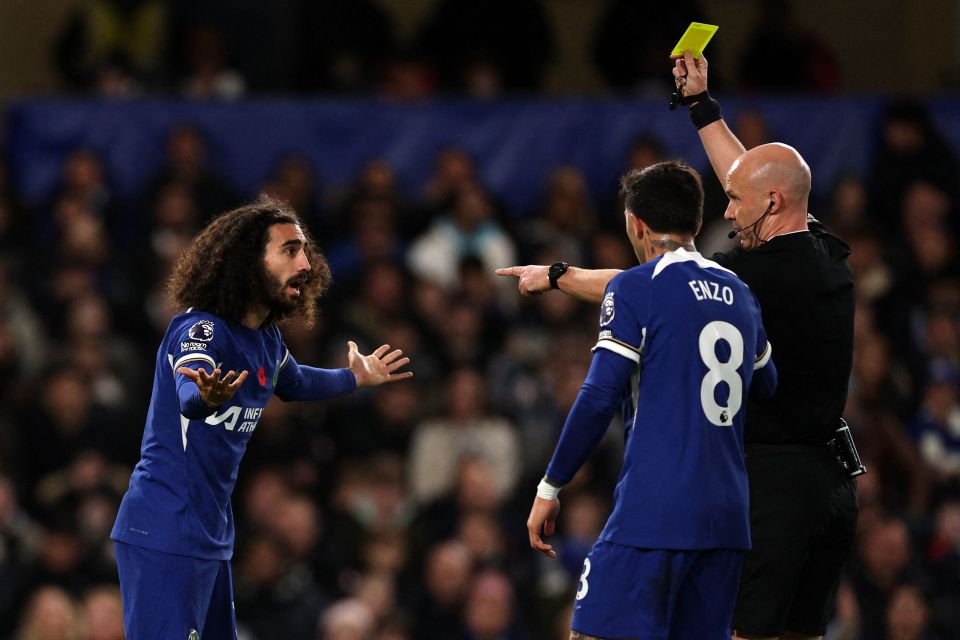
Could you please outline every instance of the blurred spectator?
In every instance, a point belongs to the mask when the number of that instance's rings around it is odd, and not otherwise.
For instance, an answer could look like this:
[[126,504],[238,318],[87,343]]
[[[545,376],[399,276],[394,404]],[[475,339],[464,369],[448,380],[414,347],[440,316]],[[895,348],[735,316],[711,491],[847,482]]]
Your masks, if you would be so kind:
[[899,239],[903,228],[900,213],[904,197],[911,186],[922,181],[948,195],[949,225],[955,230],[959,227],[954,211],[957,201],[957,180],[958,166],[955,153],[948,147],[942,136],[935,128],[927,108],[911,99],[892,102],[887,108],[882,118],[879,145],[873,157],[870,191],[870,209],[888,239]]
[[[343,405],[340,410],[335,410],[328,421],[328,432],[335,441],[339,455],[351,458],[361,458],[380,452],[388,452],[403,456],[407,453],[414,430],[422,417],[425,409],[421,402],[423,390],[416,381],[401,385],[392,385],[385,387],[367,401]],[[421,346],[414,342],[389,340],[390,344],[402,344],[406,354],[410,355],[412,362],[417,362],[416,354]],[[363,429],[358,429],[357,425],[364,425]]]
[[418,40],[425,57],[435,64],[441,85],[445,90],[463,92],[474,97],[491,98],[506,92],[529,91],[539,88],[547,66],[553,58],[555,48],[553,30],[544,7],[539,0],[439,0],[420,31]]
[[424,217],[427,224],[435,217],[442,214],[454,206],[456,200],[462,191],[469,188],[477,182],[477,170],[473,159],[467,151],[455,146],[447,146],[438,151],[432,173],[424,185],[422,195],[422,205],[425,209]]
[[161,74],[165,43],[168,27],[168,5],[160,0],[96,0],[91,2],[76,2],[57,39],[55,53],[58,69],[64,82],[77,90],[90,90],[96,88],[109,95],[127,94],[133,91],[136,85],[157,83]]
[[856,337],[853,370],[851,377],[851,392],[845,413],[856,432],[861,454],[873,476],[869,482],[879,483],[881,496],[884,506],[898,511],[906,510],[912,513],[921,513],[926,507],[930,489],[928,472],[907,434],[902,421],[908,416],[908,375],[892,359],[886,338],[872,333]]
[[359,287],[351,287],[351,297],[344,301],[345,308],[341,310],[341,320],[348,328],[351,335],[359,335],[361,339],[380,344],[385,343],[380,337],[390,321],[404,316],[406,301],[405,293],[408,276],[401,264],[382,259],[366,265],[359,282]]
[[910,426],[910,430],[922,458],[935,475],[940,484],[960,489],[960,377],[956,368],[950,363],[941,361],[934,363],[923,397],[923,404]]
[[[455,287],[457,266],[461,259],[470,256],[478,256],[490,272],[497,268],[515,264],[515,251],[513,241],[496,221],[493,203],[489,194],[479,185],[463,186],[456,195],[451,210],[443,217],[436,220],[426,232],[414,240],[410,247],[408,260],[411,270],[419,277],[433,281],[448,289]],[[504,281],[512,298],[516,296],[511,282]]]
[[284,156],[277,165],[270,180],[261,190],[272,196],[289,204],[306,222],[313,236],[326,246],[330,243],[328,221],[322,205],[322,195],[315,167],[307,156],[297,153],[292,153]]
[[929,629],[930,609],[923,591],[917,584],[903,584],[896,589],[891,596],[886,613],[887,637],[891,640],[935,640]]
[[412,509],[406,489],[401,460],[389,454],[381,454],[368,459],[352,460],[343,464],[330,497],[330,509],[325,534],[317,551],[321,578],[331,592],[352,593],[358,573],[371,558],[364,556],[368,541],[380,535],[394,534],[405,529],[412,516]]
[[664,59],[672,50],[678,38],[692,21],[702,21],[703,13],[698,0],[683,0],[666,4],[654,4],[624,0],[610,1],[592,39],[592,55],[595,66],[609,87],[618,91],[636,91],[658,97],[668,96],[673,87],[672,79],[664,73]]
[[385,101],[407,103],[418,103],[426,101],[435,91],[437,82],[435,72],[425,57],[415,51],[399,51],[384,65],[381,80],[378,91],[378,96]]
[[232,100],[242,97],[246,91],[246,81],[240,72],[227,66],[227,49],[225,41],[226,35],[221,29],[214,25],[209,24],[195,27],[189,35],[187,44],[188,50],[187,60],[189,68],[189,75],[181,80],[181,93],[188,99],[211,99]]
[[394,202],[384,197],[369,196],[351,201],[344,220],[344,227],[352,233],[335,244],[336,236],[331,233],[325,240],[331,248],[326,254],[335,278],[335,285],[342,290],[351,290],[356,284],[356,279],[363,271],[376,263],[385,261],[402,262],[403,256],[403,244],[397,232],[398,217]]
[[[201,214],[190,187],[181,182],[172,182],[160,188],[153,198],[151,210],[153,215],[149,228],[144,235],[144,242],[140,244],[134,262],[138,280],[154,290],[163,287],[179,256],[184,252],[195,235],[201,228]],[[163,303],[159,300],[152,300],[149,304]],[[160,291],[160,299],[165,294]]]
[[32,594],[28,604],[24,610],[16,636],[16,640],[81,640],[81,636],[76,605],[66,592],[57,587],[46,586],[40,588]]
[[[137,372],[122,374],[125,364],[135,360],[136,348],[121,332],[121,328],[116,326],[107,302],[101,295],[87,294],[73,301],[67,309],[65,332],[60,346],[63,351],[60,357],[76,366],[80,374],[90,381],[94,401],[99,405],[122,413],[131,408],[131,396],[145,384],[145,376]],[[129,446],[133,442],[132,449],[126,449],[130,453],[137,451],[136,436],[125,437],[124,445]]]
[[444,390],[445,402],[444,412],[434,418],[428,418],[417,427],[411,449],[410,462],[410,480],[413,497],[422,504],[451,490],[456,480],[456,470],[463,456],[478,456],[485,459],[494,471],[494,485],[499,495],[505,495],[513,490],[520,473],[520,454],[517,437],[511,424],[506,420],[489,413],[485,380],[477,370],[461,369],[451,373]]
[[634,137],[628,150],[626,172],[633,170],[642,170],[650,166],[666,159],[666,153],[663,143],[654,133],[649,132],[645,132]]
[[[395,212],[404,211],[403,219],[408,217],[398,185],[396,173],[392,165],[383,158],[375,158],[366,162],[353,182],[341,194],[336,194],[331,205],[339,211],[327,224],[333,227],[330,231],[341,231],[352,222],[350,218],[355,205],[358,201],[387,202]],[[401,225],[405,235],[422,229],[405,226],[413,222],[407,219],[399,220],[394,219],[392,223]]]
[[852,174],[842,174],[836,181],[833,186],[823,219],[825,223],[842,237],[848,238],[853,234],[863,233],[865,227],[876,222],[870,218],[867,208],[868,202],[867,184],[857,176]]
[[526,637],[516,623],[516,611],[514,607],[514,593],[512,585],[506,576],[498,572],[489,570],[481,573],[475,578],[469,592],[466,605],[465,624],[467,633],[466,637],[472,640],[519,640]]
[[216,215],[229,209],[237,201],[223,181],[208,164],[208,146],[201,132],[191,124],[180,124],[172,129],[167,139],[167,162],[163,169],[153,177],[147,190],[147,195],[150,201],[155,201],[159,193],[165,188],[172,185],[178,185],[189,192],[191,200],[198,210],[200,223],[203,225]]
[[298,86],[300,90],[310,92],[369,93],[376,85],[379,74],[395,48],[395,28],[392,17],[379,3],[372,0],[352,0],[346,3],[335,0],[308,0],[299,3],[300,51],[297,56],[298,65]]
[[931,596],[933,625],[946,638],[955,638],[960,627],[960,610],[955,606],[960,594],[960,581],[956,580],[960,572],[960,498],[955,495],[945,500],[934,515],[933,533],[926,550],[931,584],[928,592]]
[[84,594],[81,607],[82,634],[83,640],[124,640],[124,632],[121,599],[119,588],[109,585],[92,588]]
[[904,193],[901,213],[902,227],[905,232],[906,248],[909,253],[909,263],[908,267],[920,272],[918,275],[925,280],[930,280],[943,275],[960,275],[960,264],[957,257],[956,244],[951,223],[951,201],[948,193],[940,188],[923,181],[918,181],[907,186]]
[[857,553],[861,564],[853,578],[861,624],[861,638],[885,638],[888,634],[886,611],[899,585],[913,573],[911,540],[909,532],[904,522],[897,519],[888,519],[865,531],[858,543]]
[[373,615],[378,627],[382,624],[393,611],[397,600],[396,588],[392,575],[385,573],[367,573],[359,578],[355,591],[357,599],[367,605]]
[[0,399],[16,391],[17,381],[29,379],[38,374],[48,355],[48,346],[43,324],[35,309],[31,305],[29,299],[16,283],[18,279],[14,270],[17,263],[0,254],[0,366],[9,383],[0,394]]
[[746,88],[759,90],[836,91],[840,86],[841,70],[835,55],[826,43],[812,30],[800,24],[794,16],[794,0],[760,0],[760,13],[758,22],[748,39],[741,57],[739,77],[741,85]]
[[[487,543],[498,544],[497,532],[481,532],[472,540],[469,532],[465,533],[463,527],[466,518],[474,514],[501,516],[504,503],[506,497],[497,490],[492,465],[482,458],[468,457],[461,460],[458,466],[455,487],[435,500],[422,506],[412,527],[415,542],[422,551],[440,541],[455,537],[466,544],[475,564],[482,564],[484,553],[476,553]],[[487,528],[488,522],[484,521],[476,523],[482,528]],[[483,539],[486,533],[494,534]]]
[[370,640],[374,631],[376,622],[373,614],[368,605],[358,598],[349,598],[337,602],[331,605],[322,615],[321,628],[322,632],[320,636],[321,640]]
[[296,563],[290,550],[271,535],[257,534],[245,543],[236,563],[236,575],[235,594],[238,622],[246,626],[257,640],[285,640],[291,638],[314,638],[318,619],[327,600],[304,567]]
[[423,591],[414,607],[415,615],[414,638],[433,638],[439,640],[453,640],[463,637],[462,624],[459,618],[459,611],[467,596],[472,570],[471,554],[464,543],[456,541],[450,541],[437,545],[431,549],[425,562],[423,580]]
[[592,199],[583,176],[576,168],[569,166],[557,168],[550,172],[543,204],[538,216],[526,225],[521,235],[527,245],[535,250],[548,245],[558,252],[569,264],[584,264],[585,254],[584,239],[589,238],[596,224],[596,215],[593,210]]
[[21,445],[32,454],[22,464],[24,486],[36,487],[41,476],[66,468],[77,453],[89,450],[98,452],[110,459],[125,459],[129,452],[117,438],[118,426],[115,422],[116,416],[95,403],[92,385],[75,366],[59,364],[50,367],[42,377],[37,405],[21,417]]
[[[630,142],[625,159],[624,173],[634,169],[640,170],[667,159],[664,143],[656,134],[650,131],[643,131],[633,137]],[[625,242],[623,238],[623,213],[624,207],[620,192],[619,175],[615,181],[611,181],[609,194],[605,194],[605,201],[598,217],[597,224],[604,230],[612,233],[615,239],[621,242]],[[634,265],[634,260],[631,249],[631,258],[627,265]]]
[[[40,219],[46,238],[56,237],[58,230],[61,235],[67,227],[83,214],[115,233],[124,233],[129,229],[127,221],[121,219],[119,209],[108,184],[102,160],[96,152],[87,148],[79,148],[68,154],[62,166],[60,183],[52,205],[53,220]],[[49,226],[50,222],[54,223],[54,227]]]
[[39,551],[42,531],[38,525],[19,502],[15,486],[8,477],[0,474],[0,634],[10,634],[16,623],[19,612],[16,606],[22,600],[26,569],[35,559]]

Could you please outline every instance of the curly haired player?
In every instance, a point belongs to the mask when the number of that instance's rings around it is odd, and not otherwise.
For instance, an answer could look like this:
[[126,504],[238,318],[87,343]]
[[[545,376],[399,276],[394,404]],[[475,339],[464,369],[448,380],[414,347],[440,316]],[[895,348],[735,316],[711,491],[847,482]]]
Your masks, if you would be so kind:
[[196,237],[175,268],[168,285],[170,297],[183,311],[172,319],[157,354],[153,390],[142,441],[141,458],[135,468],[112,530],[120,578],[127,639],[235,639],[236,631],[230,560],[235,542],[231,500],[240,461],[267,402],[274,394],[283,400],[318,400],[413,376],[412,372],[398,372],[410,360],[385,344],[369,355],[360,354],[355,343],[348,342],[348,368],[322,369],[298,364],[285,346],[277,321],[294,317],[313,322],[317,302],[330,283],[330,270],[294,212],[283,202],[262,197],[254,203],[220,215]]

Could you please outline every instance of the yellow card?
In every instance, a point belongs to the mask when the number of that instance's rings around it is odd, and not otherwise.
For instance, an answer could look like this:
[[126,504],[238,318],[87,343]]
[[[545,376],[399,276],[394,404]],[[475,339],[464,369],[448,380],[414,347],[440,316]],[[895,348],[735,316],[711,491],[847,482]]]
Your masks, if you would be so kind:
[[692,22],[682,36],[673,50],[671,55],[678,56],[683,56],[684,52],[689,50],[692,54],[694,58],[699,58],[705,48],[717,30],[719,26],[695,22]]

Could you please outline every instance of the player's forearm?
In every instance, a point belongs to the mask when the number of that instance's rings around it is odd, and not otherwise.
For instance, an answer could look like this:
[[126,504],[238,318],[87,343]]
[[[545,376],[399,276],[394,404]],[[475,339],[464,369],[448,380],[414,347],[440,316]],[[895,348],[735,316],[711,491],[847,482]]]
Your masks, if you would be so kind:
[[719,119],[699,129],[699,136],[712,166],[721,183],[725,184],[727,174],[734,161],[745,152],[745,148],[729,128],[723,119]]
[[321,400],[353,392],[357,387],[356,377],[352,371],[346,368],[336,369],[324,369],[301,365],[291,361],[287,366],[295,368],[285,375],[282,384],[278,384],[274,393],[284,401],[313,400]]
[[634,365],[628,360],[606,350],[598,349],[594,356],[589,372],[570,412],[547,470],[546,476],[553,485],[561,486],[569,482],[599,444],[619,406],[624,380],[629,378]]
[[616,411],[617,402],[606,402],[589,393],[585,393],[582,389],[568,417],[553,455],[546,472],[546,476],[551,483],[559,487],[568,483],[591,455],[603,437]]
[[622,270],[612,269],[586,269],[574,267],[570,267],[564,275],[556,281],[560,290],[582,301],[599,304],[603,299],[607,285],[613,277],[619,274]]
[[194,382],[182,374],[178,374],[177,391],[180,411],[181,415],[191,420],[198,420],[203,419],[214,413],[217,409],[207,405],[200,396],[199,389]]

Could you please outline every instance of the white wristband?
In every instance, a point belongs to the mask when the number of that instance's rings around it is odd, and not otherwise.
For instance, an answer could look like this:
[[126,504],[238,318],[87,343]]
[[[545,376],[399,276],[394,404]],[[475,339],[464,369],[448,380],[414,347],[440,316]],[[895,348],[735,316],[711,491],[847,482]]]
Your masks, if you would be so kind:
[[545,500],[552,501],[557,499],[561,488],[551,484],[544,478],[539,482],[537,489],[537,497]]

